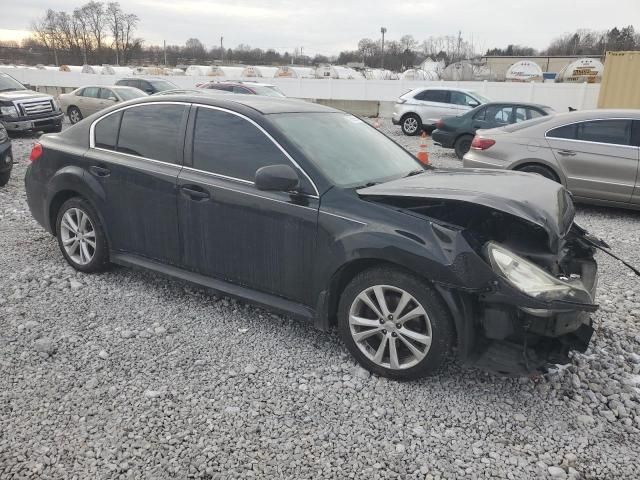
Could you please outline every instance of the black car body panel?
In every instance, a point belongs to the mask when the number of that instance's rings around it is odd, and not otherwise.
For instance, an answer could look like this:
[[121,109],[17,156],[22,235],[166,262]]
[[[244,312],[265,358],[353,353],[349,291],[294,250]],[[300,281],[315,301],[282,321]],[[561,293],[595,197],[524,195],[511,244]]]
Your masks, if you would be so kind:
[[[455,322],[460,359],[508,374],[537,371],[550,363],[566,362],[569,350],[586,350],[592,330],[588,313],[598,308],[593,301],[598,276],[592,248],[584,239],[585,233],[573,224],[574,208],[566,191],[555,183],[526,174],[498,171],[434,170],[364,188],[335,186],[269,117],[286,111],[308,114],[334,113],[333,109],[304,102],[255,96],[210,97],[198,96],[149,97],[124,103],[88,118],[59,135],[42,136],[43,156],[29,167],[25,180],[29,206],[35,219],[48,231],[54,234],[56,209],[69,197],[80,194],[92,204],[105,227],[112,261],[155,271],[212,288],[311,321],[322,330],[333,325],[341,291],[352,276],[372,265],[391,264],[427,279],[438,289]],[[296,192],[259,191],[252,182],[195,169],[194,124],[201,108],[238,114],[278,144],[299,173],[300,185]],[[176,127],[184,146],[172,164],[93,147],[89,138],[95,121],[112,112],[146,104],[185,104],[184,122]],[[521,292],[494,271],[482,252],[487,241],[499,242],[554,275],[571,275],[591,293],[588,301],[544,301]]]
[[[7,172],[11,172],[13,165],[13,158],[11,145],[11,141],[8,136],[2,142],[0,139],[0,174],[6,174]],[[2,132],[0,132],[0,136],[2,136]]]

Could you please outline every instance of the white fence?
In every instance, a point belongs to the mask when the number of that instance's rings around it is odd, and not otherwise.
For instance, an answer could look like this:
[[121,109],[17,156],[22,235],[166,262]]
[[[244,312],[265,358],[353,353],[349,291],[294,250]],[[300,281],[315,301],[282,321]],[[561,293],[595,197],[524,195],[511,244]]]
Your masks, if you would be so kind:
[[[288,96],[298,98],[311,99],[391,102],[410,89],[429,86],[449,86],[474,90],[495,101],[518,101],[538,103],[549,106],[559,111],[565,111],[570,107],[581,109],[596,108],[600,84],[543,83],[467,82],[445,81],[361,80],[311,79],[267,78],[263,79],[247,78],[246,81],[262,81],[277,85]],[[12,68],[0,69],[13,76],[19,81],[37,87],[60,87],[73,88],[85,85],[109,85],[114,83],[120,76]],[[164,78],[183,88],[193,88],[196,84],[213,80],[213,77],[182,76],[169,76]]]

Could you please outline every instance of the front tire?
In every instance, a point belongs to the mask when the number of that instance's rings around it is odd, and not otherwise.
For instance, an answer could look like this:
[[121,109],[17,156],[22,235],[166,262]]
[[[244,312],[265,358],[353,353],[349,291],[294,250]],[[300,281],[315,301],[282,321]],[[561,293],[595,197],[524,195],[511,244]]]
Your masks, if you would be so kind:
[[415,114],[407,114],[402,118],[401,123],[401,128],[404,134],[408,136],[413,136],[417,135],[421,132],[422,128],[422,124],[421,120],[419,116]]
[[11,174],[11,171],[7,171],[9,172],[0,173],[0,187],[4,186],[9,182]]
[[446,306],[432,287],[421,278],[392,267],[378,267],[361,272],[347,286],[342,294],[338,309],[338,324],[340,336],[351,353],[363,367],[376,374],[397,379],[416,379],[432,373],[437,370],[447,355],[453,340],[450,314]]
[[464,135],[456,139],[454,146],[455,152],[457,157],[462,160],[464,156],[470,149],[473,138],[468,135]]
[[74,197],[63,203],[58,213],[56,223],[56,235],[61,252],[68,263],[75,269],[86,273],[97,272],[105,270],[109,262],[108,247],[103,227],[97,214],[89,202],[80,197]]
[[81,112],[77,107],[73,106],[72,106],[68,108],[68,110],[67,114],[71,123],[71,124],[75,124],[82,120],[83,116]]

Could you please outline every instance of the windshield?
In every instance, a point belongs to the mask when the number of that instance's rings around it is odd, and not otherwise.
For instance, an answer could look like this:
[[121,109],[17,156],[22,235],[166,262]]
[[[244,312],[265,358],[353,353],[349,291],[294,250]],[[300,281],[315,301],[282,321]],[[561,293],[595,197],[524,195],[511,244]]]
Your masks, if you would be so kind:
[[25,90],[27,89],[21,84],[10,76],[5,74],[0,74],[0,92],[4,91]]
[[304,153],[314,165],[336,185],[343,187],[353,187],[382,182],[400,178],[422,169],[417,160],[386,136],[353,115],[338,112],[334,113],[291,113],[269,115],[270,119],[292,143]]
[[285,97],[284,93],[283,93],[275,86],[256,86],[252,85],[251,88],[259,95],[269,96],[276,97]]
[[164,91],[169,90],[178,89],[178,87],[172,83],[167,81],[161,80],[157,81],[155,81],[151,82],[156,91]]
[[146,96],[147,96],[147,94],[137,89],[116,89],[117,94],[123,99],[121,100],[130,100],[141,97]]

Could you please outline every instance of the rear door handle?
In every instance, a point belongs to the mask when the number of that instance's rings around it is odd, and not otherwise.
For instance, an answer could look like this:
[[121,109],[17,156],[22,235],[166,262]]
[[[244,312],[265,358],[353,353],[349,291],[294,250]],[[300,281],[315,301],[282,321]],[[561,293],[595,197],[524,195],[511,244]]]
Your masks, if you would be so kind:
[[205,200],[210,198],[210,193],[200,187],[193,185],[182,185],[181,188],[181,192],[185,195],[189,197],[194,200],[200,201]]
[[565,156],[574,156],[577,154],[573,151],[567,150],[559,150],[556,152],[560,155]]
[[110,175],[111,171],[107,168],[100,166],[92,166],[90,167],[90,171],[94,176],[101,177],[106,177]]

